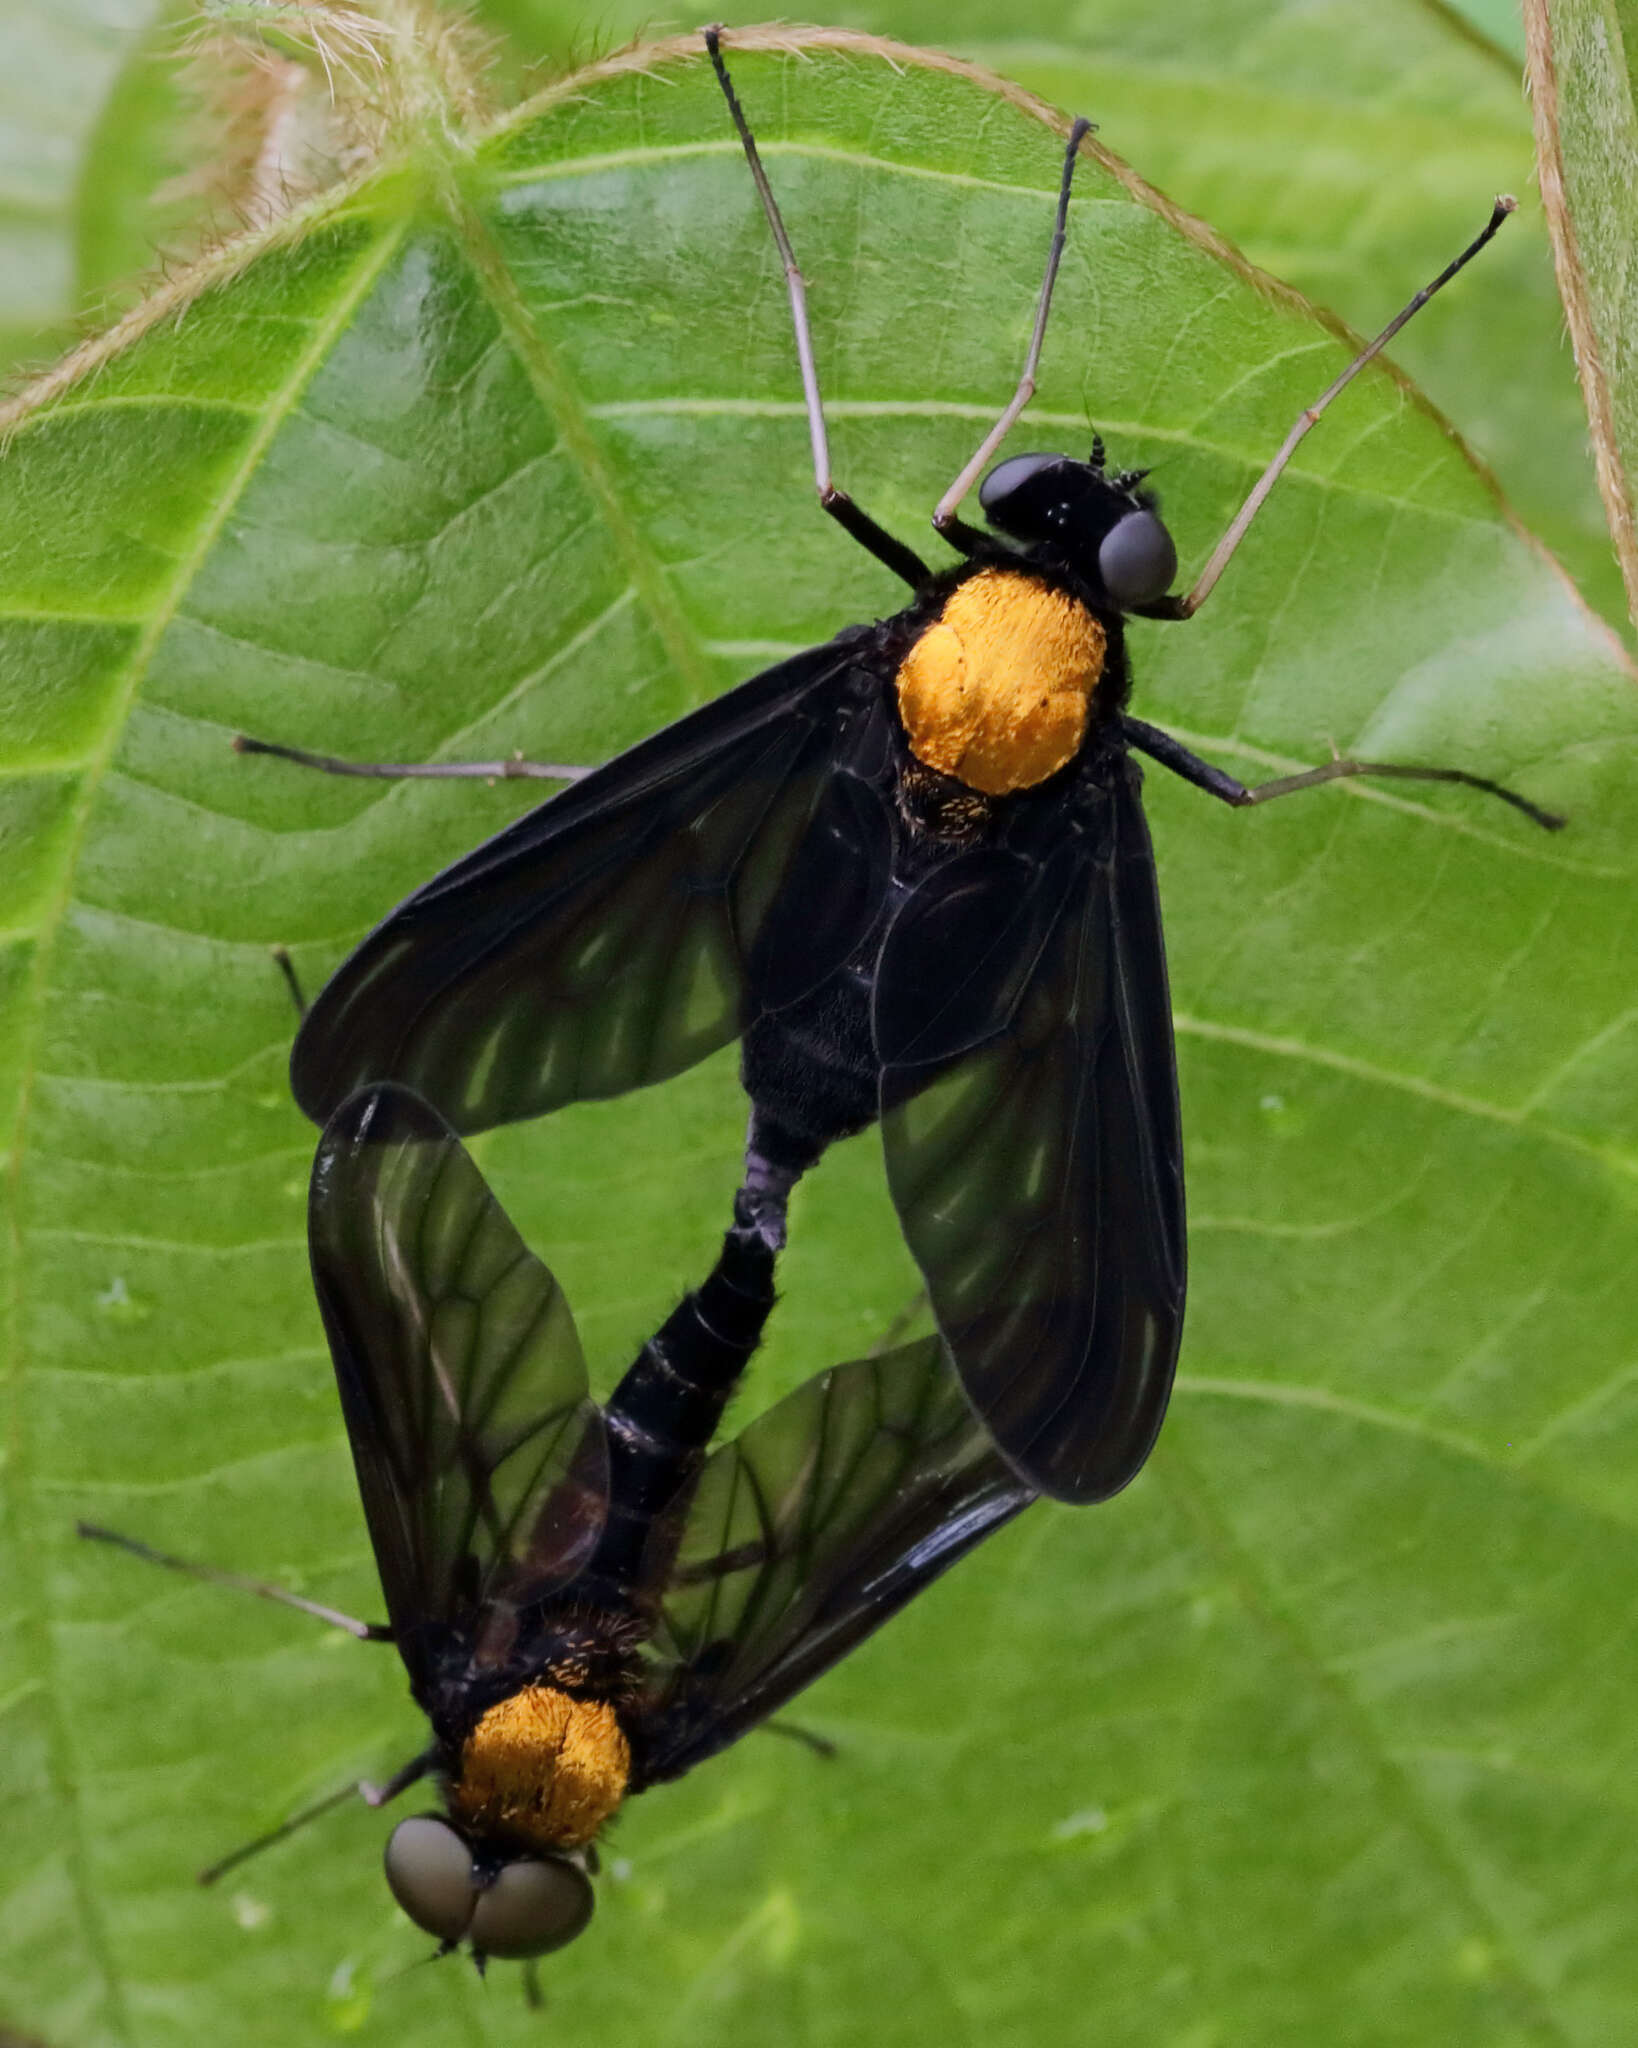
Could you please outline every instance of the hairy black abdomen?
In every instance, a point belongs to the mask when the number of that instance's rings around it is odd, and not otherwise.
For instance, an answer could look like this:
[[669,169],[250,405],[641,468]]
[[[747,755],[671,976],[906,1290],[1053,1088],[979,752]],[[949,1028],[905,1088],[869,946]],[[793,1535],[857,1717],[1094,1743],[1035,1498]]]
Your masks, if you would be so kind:
[[608,1517],[597,1547],[574,1588],[577,1601],[619,1610],[647,1610],[645,1587],[656,1582],[655,1523],[662,1514],[675,1518],[681,1511],[733,1389],[757,1345],[774,1300],[772,1249],[753,1233],[736,1228],[727,1233],[719,1259],[703,1286],[688,1295],[641,1351],[605,1407],[610,1469]]

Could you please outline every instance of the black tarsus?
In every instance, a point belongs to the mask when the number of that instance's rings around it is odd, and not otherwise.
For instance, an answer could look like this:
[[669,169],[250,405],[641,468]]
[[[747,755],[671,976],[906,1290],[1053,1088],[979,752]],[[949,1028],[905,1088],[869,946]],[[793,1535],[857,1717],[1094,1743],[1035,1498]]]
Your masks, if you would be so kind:
[[856,541],[913,589],[919,591],[930,581],[932,572],[916,553],[890,533],[859,507],[849,494],[832,483],[820,496],[821,507]]
[[963,520],[952,515],[938,530],[945,541],[963,554],[970,557],[982,549],[994,547],[993,537]]
[[838,1744],[802,1724],[774,1716],[759,1723],[760,1730],[800,1744],[825,1761],[834,1761],[839,1754]]
[[1491,779],[1461,769],[1376,762],[1340,756],[1321,766],[1250,786],[1198,756],[1174,736],[1142,720],[1123,713],[1120,724],[1129,745],[1209,795],[1236,808],[1249,807],[1335,781],[1371,777],[1459,784],[1495,797],[1512,806],[1544,830],[1558,831],[1568,823],[1563,815],[1546,810],[1525,797]]
[[287,948],[280,944],[271,948],[273,960],[283,978],[296,1010],[298,1023],[305,1021],[308,1005],[290,954]]

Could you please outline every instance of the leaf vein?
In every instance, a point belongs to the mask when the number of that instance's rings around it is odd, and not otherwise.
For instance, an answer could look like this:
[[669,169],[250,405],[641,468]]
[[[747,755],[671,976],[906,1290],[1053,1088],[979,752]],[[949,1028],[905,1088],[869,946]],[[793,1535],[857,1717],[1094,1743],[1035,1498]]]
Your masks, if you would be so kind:
[[1323,1656],[1288,1603],[1279,1599],[1263,1568],[1224,1516],[1174,1432],[1151,1468],[1224,1576],[1254,1627],[1300,1672],[1361,1755],[1377,1780],[1384,1810],[1420,1848],[1427,1862],[1449,1887],[1462,1912],[1481,1933],[1512,1990],[1517,2008],[1539,2038],[1570,2048],[1570,2038],[1554,2011],[1544,1988],[1527,1970],[1514,1934],[1480,1895],[1476,1876],[1434,1808],[1337,1664]]
[[74,1733],[57,1680],[58,1660],[46,1602],[45,1571],[27,1502],[35,1480],[21,1398],[28,1364],[23,1337],[26,1244],[33,1233],[22,1218],[22,1179],[56,943],[72,904],[75,873],[85,844],[96,797],[161,639],[282,423],[333,341],[395,248],[398,236],[389,232],[359,259],[338,292],[334,308],[296,357],[285,383],[274,392],[232,478],[199,527],[129,657],[122,685],[108,706],[104,741],[85,771],[54,894],[31,968],[19,1035],[18,1084],[6,1181],[6,1232],[11,1264],[5,1302],[4,1352],[12,1539],[18,1584],[27,1586],[25,1631],[31,1642],[32,1663],[43,1679],[42,1710],[46,1731],[46,1779],[63,1816],[64,1857],[78,1922],[101,1984],[109,2031],[124,2041],[134,2040],[134,2025],[111,1935],[94,1879]]

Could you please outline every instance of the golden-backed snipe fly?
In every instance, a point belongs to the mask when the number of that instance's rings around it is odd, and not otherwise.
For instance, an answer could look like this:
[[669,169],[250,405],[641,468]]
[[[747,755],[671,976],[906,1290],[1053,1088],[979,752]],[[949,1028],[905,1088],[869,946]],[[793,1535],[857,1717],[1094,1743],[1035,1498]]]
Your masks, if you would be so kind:
[[1201,607],[1304,433],[1401,325],[1491,239],[1513,204],[1499,199],[1484,230],[1303,413],[1185,596],[1172,595],[1176,550],[1141,474],[1046,452],[1008,456],[984,476],[978,495],[991,532],[964,524],[958,510],[1032,393],[1086,122],[1071,129],[1033,334],[1018,389],[933,515],[962,561],[935,573],[833,484],[800,272],[713,29],[705,39],[787,276],[821,504],[914,593],[906,609],[779,664],[595,771],[416,892],[362,943],[321,993],[293,1052],[293,1088],[315,1120],[361,1083],[391,1078],[417,1089],[463,1132],[658,1082],[739,1035],[752,1111],[742,1196],[769,1245],[782,1244],[789,1188],[831,1141],[880,1119],[892,1198],[967,1392],[1020,1477],[1049,1495],[1089,1502],[1126,1484],[1149,1452],[1167,1402],[1181,1330],[1185,1259],[1182,1164],[1171,1018],[1154,867],[1134,754],[1144,754],[1225,803],[1246,806],[1361,773],[1467,785],[1505,800],[1542,827],[1562,822],[1515,793],[1461,769],[1337,759],[1250,789],[1130,712],[1123,619],[1187,620]]
[[[713,1271],[645,1345],[605,1406],[592,1403],[573,1317],[550,1271],[528,1251],[449,1126],[413,1093],[389,1086],[354,1095],[327,1124],[315,1159],[308,1216],[312,1269],[389,1620],[369,1625],[275,1588],[183,1562],[89,1524],[81,1532],[193,1575],[238,1584],[399,1650],[433,1739],[382,1787],[356,1787],[375,1805],[434,1775],[445,1810],[400,1821],[385,1849],[386,1880],[408,1916],[448,1950],[468,1941],[476,1957],[533,1958],[572,1940],[591,1917],[595,1838],[626,1797],[684,1773],[760,1724],[1034,1495],[995,1450],[935,1336],[812,1378],[708,1457],[706,1448],[773,1303],[773,1251],[742,1207]],[[204,1873],[209,1880],[355,1792],[350,1785]]]

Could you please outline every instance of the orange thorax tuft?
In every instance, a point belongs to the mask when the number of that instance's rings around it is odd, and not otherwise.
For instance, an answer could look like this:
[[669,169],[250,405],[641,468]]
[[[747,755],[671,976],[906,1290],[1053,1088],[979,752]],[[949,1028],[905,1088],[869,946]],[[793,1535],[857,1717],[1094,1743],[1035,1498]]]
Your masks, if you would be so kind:
[[449,1791],[454,1816],[479,1831],[506,1833],[542,1850],[578,1847],[590,1842],[624,1797],[631,1769],[630,1747],[608,1702],[580,1700],[547,1686],[529,1686],[493,1707],[482,1718],[463,1746],[459,1775]]
[[998,795],[1035,786],[1071,761],[1085,737],[1089,699],[1103,672],[1107,635],[1097,619],[1072,597],[1018,570],[983,569],[960,584],[905,657],[897,675],[898,705],[915,758],[985,794]]

